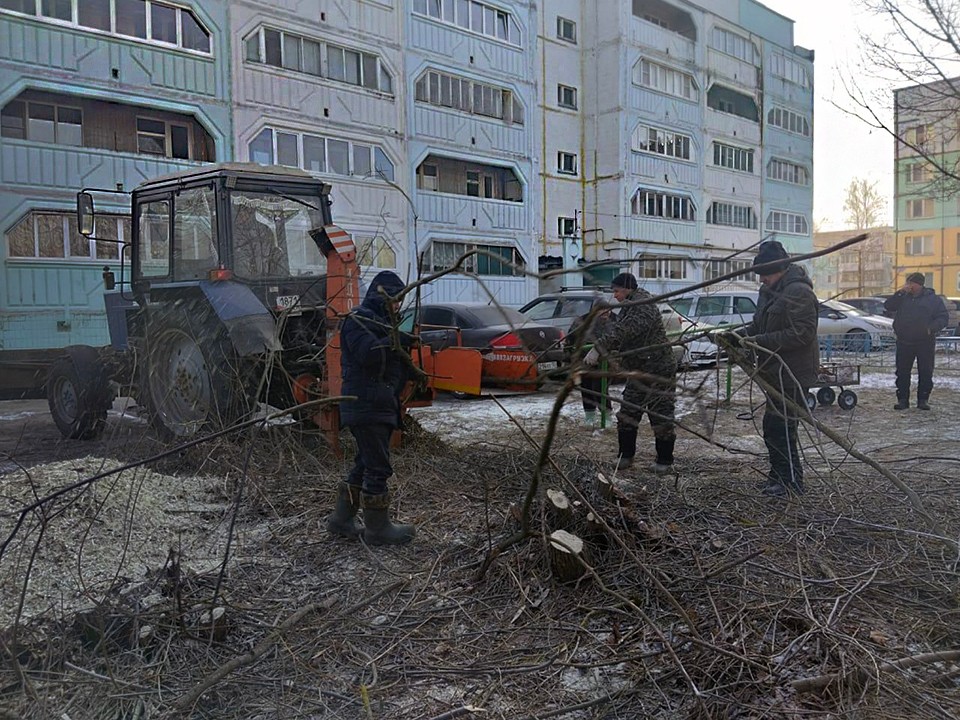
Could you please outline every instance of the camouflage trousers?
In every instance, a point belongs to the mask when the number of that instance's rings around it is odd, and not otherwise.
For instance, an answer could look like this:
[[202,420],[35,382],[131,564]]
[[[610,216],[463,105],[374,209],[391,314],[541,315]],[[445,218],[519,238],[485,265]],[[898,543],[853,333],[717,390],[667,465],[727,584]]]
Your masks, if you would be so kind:
[[675,377],[669,377],[660,382],[649,382],[631,378],[626,381],[620,410],[617,414],[618,425],[638,427],[645,412],[656,439],[671,441],[675,440],[675,404],[676,400]]

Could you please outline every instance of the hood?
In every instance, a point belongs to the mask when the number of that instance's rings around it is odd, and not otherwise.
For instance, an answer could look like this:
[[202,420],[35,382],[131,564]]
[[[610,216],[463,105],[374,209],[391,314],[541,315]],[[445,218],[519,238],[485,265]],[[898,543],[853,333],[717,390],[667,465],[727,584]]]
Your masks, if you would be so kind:
[[923,296],[934,295],[936,294],[933,288],[930,288],[924,287],[922,291],[918,297]]
[[790,264],[777,284],[778,290],[796,282],[801,282],[806,284],[812,288],[813,284],[807,272],[803,266],[796,264]]
[[405,284],[397,274],[391,271],[381,271],[374,278],[367,290],[363,303],[366,306],[379,311],[384,308],[385,295],[396,298],[405,288]]

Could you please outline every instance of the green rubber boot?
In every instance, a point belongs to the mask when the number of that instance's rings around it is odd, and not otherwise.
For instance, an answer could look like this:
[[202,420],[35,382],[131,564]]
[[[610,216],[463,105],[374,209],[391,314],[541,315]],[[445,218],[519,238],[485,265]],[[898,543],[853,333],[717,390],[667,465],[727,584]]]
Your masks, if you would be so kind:
[[389,509],[391,497],[389,493],[374,495],[363,493],[361,497],[364,521],[363,540],[370,545],[402,545],[410,542],[415,535],[416,529],[412,524],[393,524],[389,517]]
[[355,518],[360,507],[361,487],[351,485],[345,482],[341,482],[338,488],[338,492],[334,511],[328,516],[326,525],[329,532],[334,534],[353,539],[359,538],[363,529]]

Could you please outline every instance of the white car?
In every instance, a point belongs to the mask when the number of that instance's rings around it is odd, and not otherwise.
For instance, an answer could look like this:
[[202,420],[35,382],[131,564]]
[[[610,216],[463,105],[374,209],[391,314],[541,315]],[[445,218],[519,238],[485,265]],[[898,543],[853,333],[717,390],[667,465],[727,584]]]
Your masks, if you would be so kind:
[[876,350],[894,344],[895,340],[892,320],[882,316],[868,314],[854,307],[838,301],[825,301],[820,303],[818,325],[818,334],[821,346],[854,351]]

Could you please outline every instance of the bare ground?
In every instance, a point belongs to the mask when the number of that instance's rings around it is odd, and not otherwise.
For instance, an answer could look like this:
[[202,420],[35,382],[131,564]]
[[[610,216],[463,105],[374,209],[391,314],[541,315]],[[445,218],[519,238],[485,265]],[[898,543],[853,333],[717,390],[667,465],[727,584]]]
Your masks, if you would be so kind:
[[[584,430],[575,396],[563,408],[539,489],[560,488],[579,505],[569,529],[586,539],[588,565],[580,581],[562,586],[552,576],[543,538],[553,521],[537,500],[531,508],[531,536],[506,546],[518,528],[553,400],[551,394],[503,399],[503,406],[529,434],[529,440],[493,400],[444,401],[415,413],[418,425],[395,456],[397,513],[420,526],[413,546],[383,549],[329,537],[322,527],[335,485],[348,466],[322,449],[308,451],[282,428],[219,440],[105,477],[28,512],[0,558],[4,610],[0,718],[428,718],[948,718],[960,716],[960,671],[956,654],[929,657],[909,668],[883,664],[960,650],[960,587],[957,572],[960,376],[940,370],[933,411],[894,413],[888,373],[865,376],[854,411],[820,407],[814,414],[914,489],[927,518],[889,480],[813,430],[803,437],[809,493],[799,502],[767,500],[755,491],[766,465],[758,429],[760,396],[735,373],[733,402],[725,403],[723,372],[688,373],[680,406],[683,423],[675,477],[655,478],[642,469],[614,480],[619,494],[607,500],[595,491],[596,474],[615,454],[615,432]],[[0,461],[4,538],[12,532],[23,508],[57,488],[164,451],[138,419],[112,414],[106,438],[96,444],[62,441],[38,404],[0,403]],[[652,460],[652,440],[645,429],[641,448]],[[585,522],[591,508],[602,520],[599,527]]]

